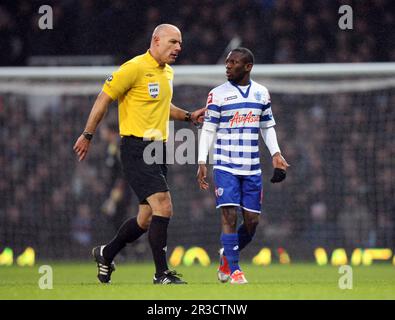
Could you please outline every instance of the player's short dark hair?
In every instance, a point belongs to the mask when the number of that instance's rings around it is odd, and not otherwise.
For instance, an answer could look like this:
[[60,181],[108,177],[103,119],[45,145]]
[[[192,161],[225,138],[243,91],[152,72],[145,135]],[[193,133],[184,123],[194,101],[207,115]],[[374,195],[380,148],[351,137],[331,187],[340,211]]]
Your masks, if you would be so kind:
[[239,47],[237,48],[232,50],[232,52],[238,52],[242,54],[243,56],[243,58],[246,63],[250,63],[254,64],[254,57],[253,53],[248,49],[243,47]]

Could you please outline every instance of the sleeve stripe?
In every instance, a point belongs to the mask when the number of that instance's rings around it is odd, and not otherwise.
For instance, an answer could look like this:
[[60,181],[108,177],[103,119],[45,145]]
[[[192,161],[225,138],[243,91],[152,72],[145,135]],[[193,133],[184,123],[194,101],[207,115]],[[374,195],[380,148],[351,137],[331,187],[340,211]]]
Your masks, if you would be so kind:
[[270,121],[273,120],[273,116],[269,115],[265,115],[260,117],[260,122]]
[[262,111],[264,111],[268,109],[269,108],[271,108],[271,103],[266,103],[268,104],[262,105]]
[[219,106],[214,104],[211,104],[207,106],[208,110],[211,110],[216,112],[220,112],[220,110]]
[[207,120],[206,118],[205,122],[207,122],[217,124],[220,122],[220,118],[213,117],[209,117],[211,118]]
[[213,110],[209,110],[209,112],[208,112],[211,117],[220,118],[220,114],[221,115],[219,112]]

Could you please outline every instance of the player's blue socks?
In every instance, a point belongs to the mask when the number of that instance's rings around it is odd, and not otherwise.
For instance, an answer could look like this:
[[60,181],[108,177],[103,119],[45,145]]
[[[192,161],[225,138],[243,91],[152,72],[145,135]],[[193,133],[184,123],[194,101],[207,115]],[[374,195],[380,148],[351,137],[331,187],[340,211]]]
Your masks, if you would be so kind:
[[244,223],[240,225],[237,232],[238,232],[238,236],[239,248],[240,252],[244,247],[245,249],[246,245],[250,243],[255,233],[255,229],[254,228],[253,234],[250,234],[247,229]]
[[239,264],[239,246],[238,235],[239,234],[236,233],[232,234],[222,234],[221,237],[221,242],[223,246],[225,255],[228,261],[231,272],[232,273],[236,270],[241,270]]

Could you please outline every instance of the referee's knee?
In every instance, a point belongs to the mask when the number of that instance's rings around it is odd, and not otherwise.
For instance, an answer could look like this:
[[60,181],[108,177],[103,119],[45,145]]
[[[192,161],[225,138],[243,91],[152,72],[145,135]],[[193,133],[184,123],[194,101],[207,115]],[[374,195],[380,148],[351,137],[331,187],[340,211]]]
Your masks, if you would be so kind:
[[173,210],[171,201],[170,199],[160,203],[159,213],[162,215],[170,218],[173,214]]
[[156,196],[148,200],[152,209],[152,214],[171,218],[170,217],[172,216],[173,212],[172,202],[170,197],[166,195],[154,195]]

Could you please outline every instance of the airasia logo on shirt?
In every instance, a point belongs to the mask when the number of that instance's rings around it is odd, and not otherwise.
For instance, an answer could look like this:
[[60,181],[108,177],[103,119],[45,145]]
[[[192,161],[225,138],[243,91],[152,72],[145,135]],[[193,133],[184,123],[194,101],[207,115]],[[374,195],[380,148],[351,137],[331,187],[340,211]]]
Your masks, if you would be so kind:
[[228,121],[230,122],[230,126],[242,124],[244,125],[250,123],[254,123],[259,122],[260,118],[260,116],[258,115],[253,115],[252,111],[249,111],[249,113],[245,115],[240,115],[238,111],[234,114],[234,116]]

